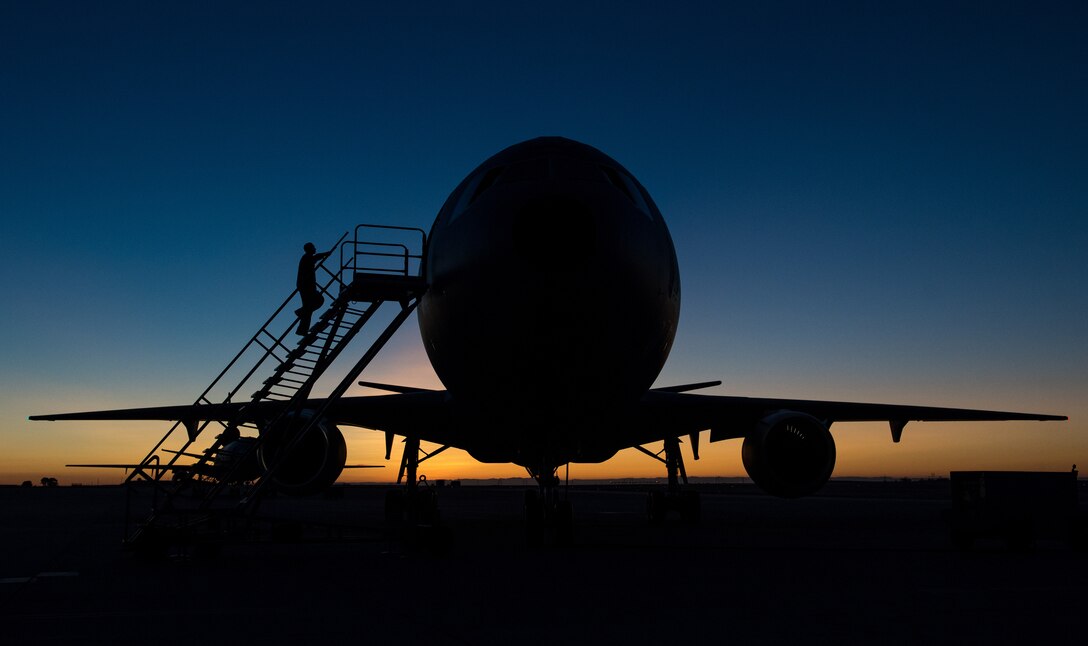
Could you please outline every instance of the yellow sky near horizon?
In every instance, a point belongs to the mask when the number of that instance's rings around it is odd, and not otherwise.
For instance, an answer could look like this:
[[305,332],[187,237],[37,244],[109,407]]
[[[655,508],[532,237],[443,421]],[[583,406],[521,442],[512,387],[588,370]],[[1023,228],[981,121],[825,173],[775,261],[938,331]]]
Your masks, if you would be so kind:
[[[1076,383],[1061,391],[1037,390],[1004,397],[993,391],[983,398],[959,395],[942,397],[939,391],[899,393],[892,387],[859,393],[849,386],[835,387],[824,382],[811,389],[819,397],[853,401],[861,400],[1002,409],[1068,415],[1068,422],[909,423],[900,444],[893,444],[886,423],[837,423],[831,428],[837,447],[836,477],[926,477],[956,470],[1068,470],[1073,463],[1088,464],[1088,404],[1074,396]],[[56,477],[62,483],[105,484],[124,481],[121,469],[79,469],[63,467],[70,463],[138,463],[171,425],[165,422],[28,422],[26,416],[32,414],[188,403],[193,396],[161,391],[155,384],[138,384],[136,390],[121,387],[105,378],[95,383],[12,384],[0,389],[0,433],[5,439],[0,461],[0,484],[17,484],[27,479],[36,483],[44,476]],[[412,336],[390,345],[364,375],[367,380],[429,388],[442,388],[419,343]],[[391,461],[384,462],[384,434],[344,425],[349,464],[384,464],[384,469],[346,469],[340,482],[394,482],[402,447],[396,443]],[[511,464],[481,464],[463,451],[452,448],[422,465],[420,472],[434,479],[481,479],[525,477],[524,469]],[[686,437],[683,451],[689,476],[733,477],[746,475],[740,458],[741,440],[709,443],[709,433],[701,436],[700,461],[692,460]],[[663,478],[664,467],[634,449],[626,449],[602,464],[571,464],[571,479]],[[787,396],[768,384],[751,384],[751,392],[727,391],[724,386],[700,392],[724,394]],[[354,386],[347,395],[374,395],[378,391]],[[671,375],[669,383],[688,382],[683,376]]]

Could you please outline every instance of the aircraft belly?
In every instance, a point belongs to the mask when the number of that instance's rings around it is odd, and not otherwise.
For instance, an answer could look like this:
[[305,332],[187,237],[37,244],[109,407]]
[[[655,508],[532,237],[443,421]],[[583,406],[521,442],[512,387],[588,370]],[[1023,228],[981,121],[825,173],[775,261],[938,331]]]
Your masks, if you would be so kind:
[[544,462],[554,466],[568,462],[583,463],[599,463],[610,459],[618,450],[630,446],[631,442],[618,431],[615,418],[589,417],[580,422],[569,418],[563,419],[549,412],[539,411],[537,415],[518,414],[511,411],[503,422],[478,423],[470,422],[457,445],[465,450],[476,460],[487,463],[512,463],[537,468]]

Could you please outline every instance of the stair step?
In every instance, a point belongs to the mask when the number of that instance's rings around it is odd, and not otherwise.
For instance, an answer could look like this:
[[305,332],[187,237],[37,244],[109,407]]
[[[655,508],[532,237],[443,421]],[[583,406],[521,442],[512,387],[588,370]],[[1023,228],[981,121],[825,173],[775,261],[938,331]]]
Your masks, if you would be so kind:
[[[247,352],[260,354],[260,359],[222,401],[228,404],[253,377],[259,378],[258,367],[265,377],[261,387],[249,397],[252,402],[283,402],[270,409],[273,416],[287,414],[302,404],[310,389],[385,300],[414,302],[426,287],[420,277],[357,272],[365,263],[359,260],[368,253],[359,249],[360,240],[345,242],[359,256],[351,255],[333,274],[332,267],[320,267],[328,276],[318,287],[320,292],[331,297],[331,304],[319,316],[307,335],[298,338],[293,335],[293,324],[277,337],[268,327],[274,321],[283,322],[289,300],[277,310],[193,405],[214,405],[208,394],[215,388],[231,386],[220,381]],[[167,481],[155,480],[166,496],[162,509],[169,507],[179,494],[194,494],[192,503],[179,505],[178,509],[210,509],[218,516],[226,501],[217,497],[225,485],[193,470],[179,472],[181,478],[168,486]],[[196,465],[227,464],[222,453],[223,437],[237,437],[242,429],[250,439],[249,451],[255,450],[260,442],[261,427],[253,422],[238,423],[232,420],[211,420],[198,427],[175,424],[163,441],[179,428],[190,435],[183,449],[194,457],[198,449],[187,449],[212,421],[224,429],[201,455]],[[345,378],[329,398],[340,397],[396,329],[391,322],[357,364],[352,379]],[[242,505],[258,500],[275,468],[258,479]],[[160,515],[154,513],[146,518],[146,527],[155,524]],[[394,321],[398,326],[408,313],[403,308]],[[423,256],[421,251],[410,256],[417,267]],[[172,514],[161,519],[168,523],[176,522],[178,515]],[[145,529],[137,526],[132,536],[139,536]],[[350,285],[340,279],[352,274]],[[197,487],[197,483],[212,484],[211,488]],[[190,518],[203,516],[199,512]]]

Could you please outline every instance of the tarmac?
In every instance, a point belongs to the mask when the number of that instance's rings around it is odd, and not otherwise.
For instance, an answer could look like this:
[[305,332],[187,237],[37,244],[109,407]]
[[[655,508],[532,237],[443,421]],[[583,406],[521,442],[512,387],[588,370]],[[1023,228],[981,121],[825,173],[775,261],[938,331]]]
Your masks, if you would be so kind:
[[[262,505],[262,515],[328,523],[300,540],[230,543],[208,555],[198,549],[178,548],[152,559],[122,549],[126,515],[125,487],[0,488],[0,641],[7,644],[122,643],[267,643],[320,644],[342,642],[417,644],[780,644],[1082,643],[1088,630],[1088,554],[1054,538],[1040,540],[1030,550],[1012,550],[1001,539],[982,540],[971,551],[955,550],[948,536],[948,482],[832,482],[818,495],[798,500],[774,499],[743,485],[702,486],[702,521],[694,526],[673,518],[658,527],[646,523],[644,488],[576,485],[569,492],[577,525],[568,545],[528,542],[523,514],[524,487],[450,486],[438,490],[443,523],[438,535],[388,526],[383,519],[384,486],[336,486],[333,495],[307,499],[271,498]],[[142,496],[127,500],[134,518],[142,518]]]

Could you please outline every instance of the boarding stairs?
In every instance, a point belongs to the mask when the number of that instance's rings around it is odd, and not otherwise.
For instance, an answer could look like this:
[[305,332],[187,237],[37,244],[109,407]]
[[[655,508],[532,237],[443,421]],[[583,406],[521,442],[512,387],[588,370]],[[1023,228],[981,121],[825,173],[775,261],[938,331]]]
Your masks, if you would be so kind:
[[[174,424],[126,479],[127,483],[152,485],[152,513],[132,531],[126,521],[126,541],[134,542],[151,530],[204,522],[211,514],[254,512],[264,495],[273,490],[275,478],[293,449],[312,431],[329,407],[342,396],[415,309],[426,287],[423,272],[427,236],[421,229],[365,224],[357,226],[351,239],[344,233],[331,254],[317,265],[318,288],[328,306],[303,337],[294,333],[298,322],[291,310],[299,292],[291,293],[192,404],[193,415]],[[303,415],[315,385],[371,320],[381,327],[369,347],[316,408]],[[233,419],[202,421],[201,406],[237,403],[240,394],[256,387]],[[253,480],[245,480],[244,465],[254,464],[263,443],[267,443],[268,429],[286,429],[276,434],[278,446]],[[392,302],[398,308],[391,320],[379,322],[374,316],[384,304]],[[272,412],[256,422],[245,410],[252,404]],[[244,438],[244,453],[228,450],[240,438]],[[215,437],[201,450],[200,439],[209,437],[209,426]],[[195,460],[183,467],[179,460]]]

